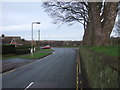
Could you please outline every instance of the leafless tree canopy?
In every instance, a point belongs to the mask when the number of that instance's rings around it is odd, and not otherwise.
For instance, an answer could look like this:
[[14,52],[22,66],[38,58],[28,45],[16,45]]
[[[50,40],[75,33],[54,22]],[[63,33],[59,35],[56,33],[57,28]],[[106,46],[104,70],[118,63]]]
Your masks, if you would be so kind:
[[[54,22],[55,24],[60,23],[60,24],[65,23],[69,23],[69,25],[71,25],[76,21],[84,25],[84,29],[85,31],[84,35],[83,40],[87,45],[98,45],[96,46],[105,45],[109,45],[109,42],[110,34],[113,28],[115,21],[115,20],[117,13],[117,7],[118,3],[116,2],[83,2],[74,1],[70,2],[59,2],[55,1],[53,2],[45,2],[43,3],[43,7],[44,7],[46,12],[48,12],[51,17],[54,18]],[[119,28],[119,25],[118,26]]]
[[88,20],[89,19],[88,16],[88,6],[86,2],[44,2],[43,6],[45,7],[45,11],[50,13],[49,14],[52,18],[56,19],[54,21],[55,25],[57,23],[66,23],[73,24],[74,21],[76,21],[83,24],[84,26],[85,24]]

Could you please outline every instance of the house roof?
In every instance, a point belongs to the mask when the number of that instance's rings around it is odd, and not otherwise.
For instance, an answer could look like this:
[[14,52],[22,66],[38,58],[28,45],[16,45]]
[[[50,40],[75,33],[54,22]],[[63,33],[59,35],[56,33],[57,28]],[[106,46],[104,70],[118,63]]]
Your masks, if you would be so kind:
[[2,43],[10,44],[13,38],[15,39],[16,43],[22,43],[21,37],[17,36],[19,37],[8,36],[4,36],[6,37],[0,38],[2,39]]

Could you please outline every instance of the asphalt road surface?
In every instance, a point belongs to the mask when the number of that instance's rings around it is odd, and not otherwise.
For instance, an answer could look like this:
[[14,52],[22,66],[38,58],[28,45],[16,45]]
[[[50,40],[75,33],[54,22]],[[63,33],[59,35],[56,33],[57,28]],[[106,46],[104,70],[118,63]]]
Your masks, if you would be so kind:
[[76,66],[77,52],[77,48],[54,48],[55,51],[56,52],[46,57],[29,64],[18,69],[12,72],[5,74],[2,76],[2,80],[3,84],[2,83],[3,88],[25,88],[23,89],[32,88],[75,88],[76,82]]

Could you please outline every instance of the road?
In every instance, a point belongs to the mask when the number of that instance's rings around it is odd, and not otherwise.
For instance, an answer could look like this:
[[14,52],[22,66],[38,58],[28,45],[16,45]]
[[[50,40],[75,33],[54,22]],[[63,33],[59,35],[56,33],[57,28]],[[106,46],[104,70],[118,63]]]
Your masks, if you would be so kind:
[[29,64],[18,69],[12,72],[6,74],[2,76],[3,88],[36,88],[75,88],[76,82],[76,66],[77,52],[77,48],[54,48],[55,51],[56,52],[46,57]]

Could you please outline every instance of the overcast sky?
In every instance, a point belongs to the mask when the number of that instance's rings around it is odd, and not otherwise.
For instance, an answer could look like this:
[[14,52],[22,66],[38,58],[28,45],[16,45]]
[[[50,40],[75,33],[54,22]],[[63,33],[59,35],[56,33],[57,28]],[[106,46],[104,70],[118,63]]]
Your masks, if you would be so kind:
[[27,40],[31,40],[31,26],[32,22],[36,21],[40,21],[42,23],[39,25],[35,25],[34,23],[34,39],[37,40],[38,40],[38,31],[39,29],[41,34],[40,39],[43,40],[82,40],[83,35],[84,31],[83,30],[83,26],[81,24],[77,23],[76,22],[73,26],[63,25],[60,27],[57,26],[59,25],[52,24],[53,19],[51,19],[48,15],[48,13],[44,12],[44,8],[42,6],[42,2],[3,2],[2,5],[2,17],[0,18],[0,22],[2,18],[2,25],[0,27],[2,31],[1,34],[5,34],[7,36],[20,36],[25,39]]
[[[21,2],[16,2],[12,1],[14,2],[5,2],[0,3],[0,9],[2,16],[0,14],[0,20],[2,23],[0,22],[0,32],[1,34],[5,34],[7,36],[21,36],[21,38],[23,38],[27,40],[31,40],[31,26],[32,22],[39,21],[42,23],[39,25],[35,25],[34,23],[34,40],[38,40],[38,30],[40,30],[40,39],[43,40],[75,40],[79,41],[83,39],[84,30],[82,25],[78,23],[73,24],[75,25],[69,26],[65,24],[60,27],[58,27],[59,25],[52,24],[53,19],[51,19],[48,15],[48,13],[44,12],[44,8],[42,6],[42,1],[36,2],[33,1],[35,0],[30,0],[33,2],[26,2],[22,0],[16,0]],[[114,31],[112,34],[112,35],[116,35]],[[13,0],[8,0],[11,1]]]

